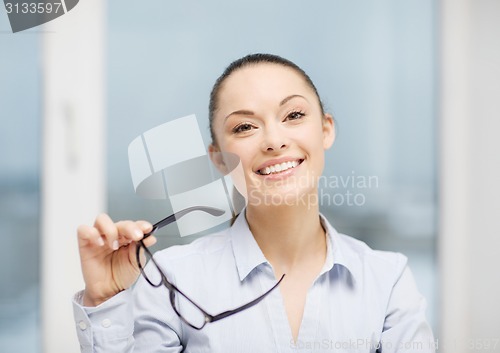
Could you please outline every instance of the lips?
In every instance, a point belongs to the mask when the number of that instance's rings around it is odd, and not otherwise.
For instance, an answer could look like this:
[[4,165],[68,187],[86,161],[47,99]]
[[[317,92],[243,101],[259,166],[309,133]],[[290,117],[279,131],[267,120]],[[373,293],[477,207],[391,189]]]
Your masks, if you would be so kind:
[[304,159],[291,159],[287,159],[277,160],[272,160],[265,163],[259,167],[256,173],[260,175],[266,175],[277,174],[296,167],[302,163]]

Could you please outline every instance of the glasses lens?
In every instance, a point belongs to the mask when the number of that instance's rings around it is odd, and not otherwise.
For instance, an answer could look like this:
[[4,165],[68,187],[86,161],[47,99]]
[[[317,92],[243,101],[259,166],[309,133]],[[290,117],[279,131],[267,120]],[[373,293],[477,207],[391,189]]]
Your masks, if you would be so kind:
[[205,316],[201,310],[197,307],[188,299],[181,293],[175,290],[171,290],[171,299],[174,309],[182,320],[189,325],[195,328],[200,329],[205,325]]
[[137,258],[138,264],[142,274],[147,281],[153,286],[158,287],[162,284],[162,276],[160,271],[155,263],[151,258],[151,254],[149,250],[145,249],[144,246],[139,246],[137,254]]

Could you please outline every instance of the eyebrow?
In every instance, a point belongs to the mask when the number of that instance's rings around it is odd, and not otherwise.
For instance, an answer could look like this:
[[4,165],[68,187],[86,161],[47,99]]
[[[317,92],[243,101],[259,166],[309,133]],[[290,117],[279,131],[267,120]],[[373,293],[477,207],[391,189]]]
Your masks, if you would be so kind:
[[[254,112],[249,110],[239,110],[235,111],[226,116],[224,120],[227,120],[230,116],[235,115],[250,115],[250,116],[254,115]],[[284,105],[289,101],[295,98],[302,98],[307,101],[308,101],[304,96],[296,94],[295,94],[288,96],[282,100],[279,104],[279,106],[283,106]]]
[[296,94],[292,95],[291,95],[285,98],[280,102],[280,106],[282,106],[292,99],[295,98],[302,98],[307,101],[308,101],[304,96]]

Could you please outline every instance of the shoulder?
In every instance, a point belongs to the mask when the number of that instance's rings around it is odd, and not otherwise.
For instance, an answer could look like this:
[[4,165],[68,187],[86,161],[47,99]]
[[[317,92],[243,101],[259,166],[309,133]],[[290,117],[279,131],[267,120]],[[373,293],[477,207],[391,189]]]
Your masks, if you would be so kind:
[[[230,234],[228,230],[218,232],[202,236],[187,244],[171,246],[165,249],[156,251],[154,255],[157,262],[164,270],[166,275],[179,285],[182,277],[183,281],[192,281],[200,283],[200,276],[205,278],[211,274],[216,274],[221,275],[234,266],[234,257]],[[222,272],[221,268],[225,269]]]
[[192,257],[198,257],[215,256],[226,249],[230,244],[230,238],[227,231],[216,232],[196,239],[190,243],[181,245],[175,245],[159,251],[155,254],[160,260],[177,261]]
[[396,252],[375,250],[371,248],[365,243],[350,236],[338,233],[333,235],[334,253],[334,262],[344,267],[350,274],[346,283],[352,288],[354,296],[358,296],[363,303],[368,303],[371,308],[380,308],[380,315],[384,314],[382,309],[387,307],[395,290],[402,287],[403,292],[416,294],[415,287],[410,283],[412,279],[406,280],[409,269],[407,257],[400,253]]
[[327,227],[332,249],[334,262],[344,266],[349,270],[355,279],[365,282],[369,282],[383,284],[390,286],[395,284],[407,266],[408,260],[406,256],[398,252],[377,250],[373,249],[364,242],[348,235],[337,232],[329,222],[323,216],[323,222]]
[[357,257],[362,264],[368,265],[379,271],[390,272],[395,270],[397,272],[403,269],[407,264],[407,257],[399,252],[377,250],[373,249],[364,242],[348,235],[337,233],[337,238],[345,247],[347,251],[351,252],[353,256]]
[[226,230],[224,231],[202,236],[188,244],[172,246],[163,250],[157,251],[154,255],[156,262],[162,269],[169,280],[184,290],[195,296],[200,295],[208,288],[216,283],[222,285],[230,278],[237,278],[237,273],[230,233]]

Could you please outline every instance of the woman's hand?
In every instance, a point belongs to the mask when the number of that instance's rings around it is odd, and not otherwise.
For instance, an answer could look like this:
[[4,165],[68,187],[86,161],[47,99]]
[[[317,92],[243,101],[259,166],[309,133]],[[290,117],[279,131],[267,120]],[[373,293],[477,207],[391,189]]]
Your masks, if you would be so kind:
[[[136,259],[136,242],[142,239],[144,235],[152,230],[152,225],[145,221],[120,221],[115,224],[107,214],[102,214],[97,217],[93,226],[82,225],[78,227],[78,243],[83,275],[86,287],[83,299],[83,306],[96,306],[129,287],[135,282],[140,272]],[[151,236],[144,240],[145,246],[152,246],[157,240]]]

